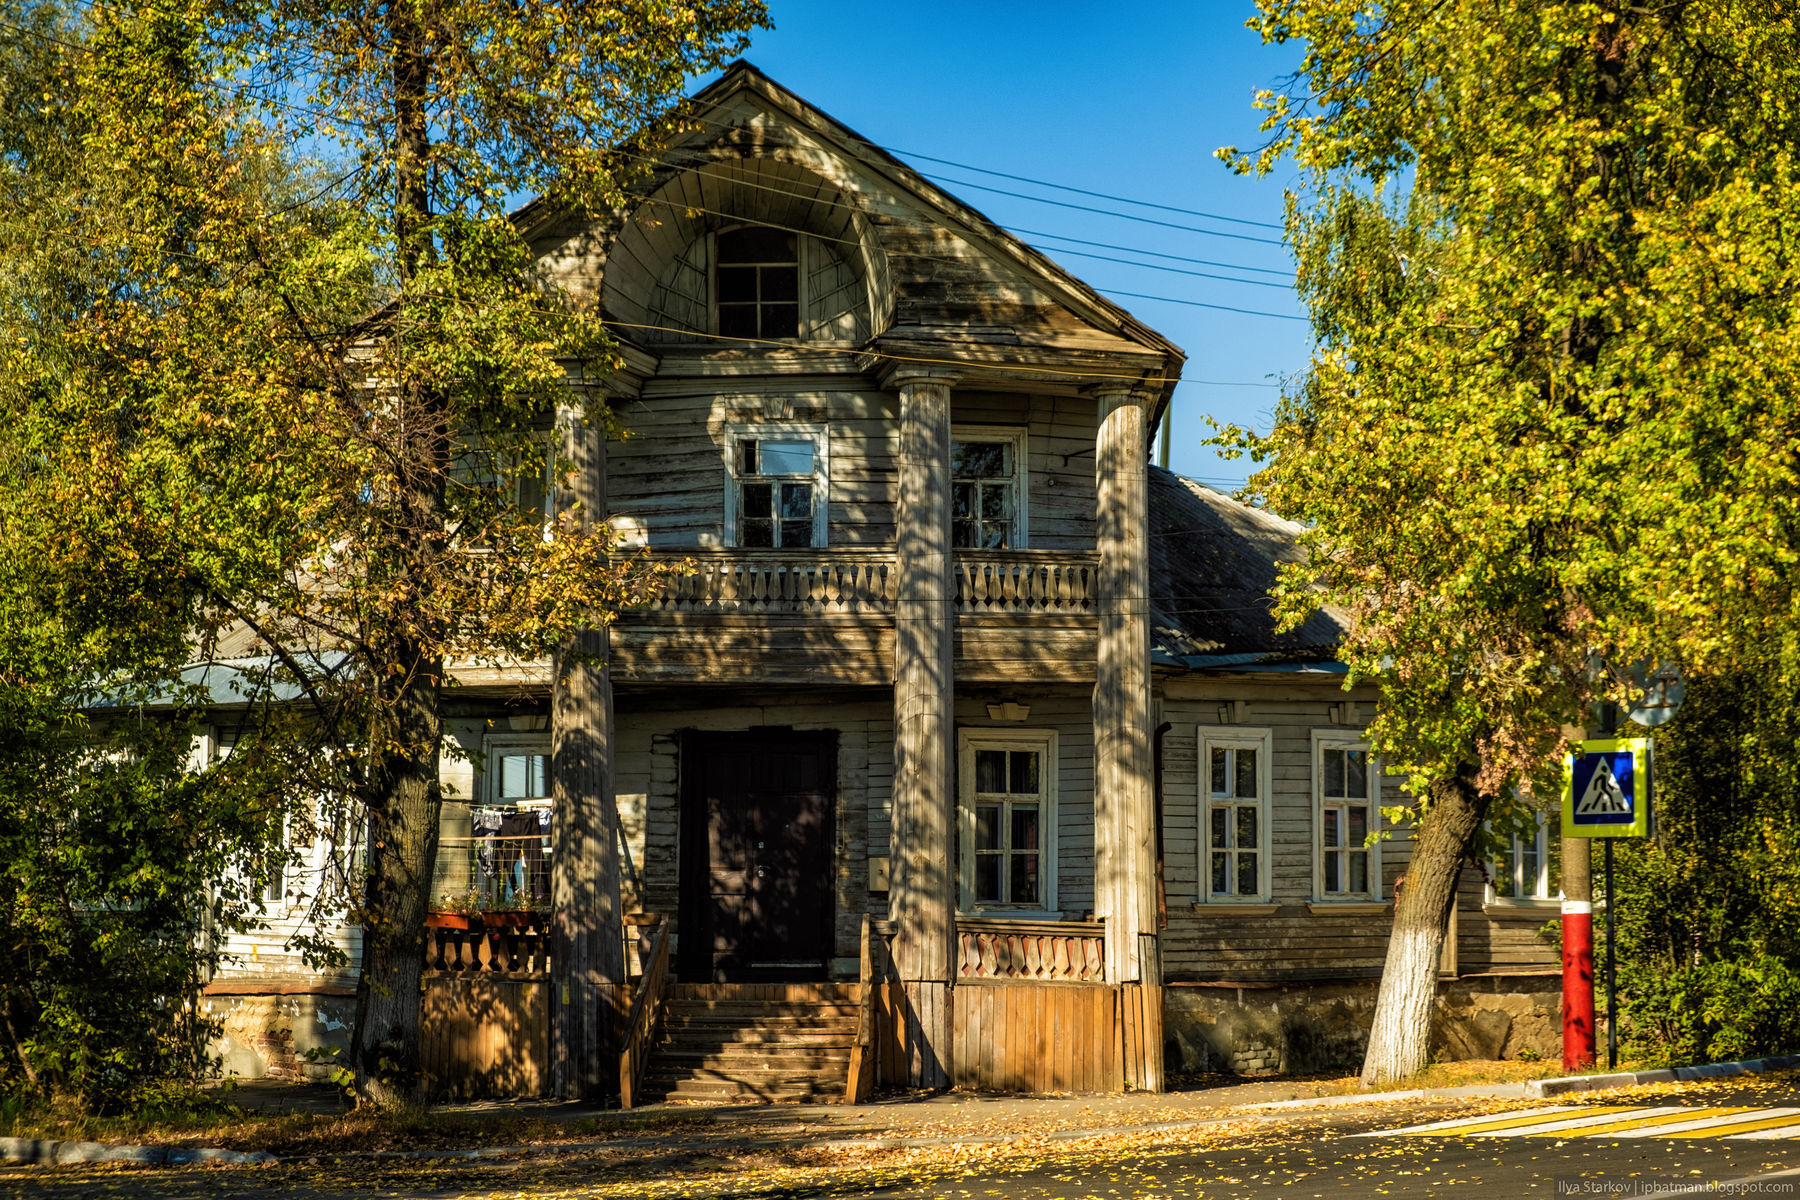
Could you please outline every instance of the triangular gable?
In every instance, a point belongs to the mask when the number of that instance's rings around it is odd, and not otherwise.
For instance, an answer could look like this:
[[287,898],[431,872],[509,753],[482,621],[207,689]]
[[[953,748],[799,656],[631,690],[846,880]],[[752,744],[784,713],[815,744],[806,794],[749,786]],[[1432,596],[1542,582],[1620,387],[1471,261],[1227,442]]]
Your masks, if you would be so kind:
[[[674,137],[661,158],[664,168],[642,189],[637,214],[616,214],[621,226],[630,218],[670,244],[637,254],[660,262],[633,262],[628,252],[606,270],[617,279],[636,271],[640,290],[671,258],[681,219],[728,220],[742,205],[707,200],[707,187],[717,196],[721,177],[750,165],[791,172],[790,177],[735,180],[738,197],[753,194],[778,207],[810,202],[820,210],[851,210],[861,236],[878,244],[880,262],[865,263],[872,273],[887,272],[894,303],[873,316],[876,341],[962,346],[994,364],[1051,356],[1104,378],[1108,367],[1157,384],[1159,408],[1171,392],[1184,359],[1180,349],[1074,276],[890,154],[740,60],[689,100],[682,113],[690,128]],[[556,216],[535,202],[517,215],[536,234],[548,232]],[[560,250],[571,261],[595,253],[592,241]],[[853,234],[846,225],[833,240],[849,242]]]

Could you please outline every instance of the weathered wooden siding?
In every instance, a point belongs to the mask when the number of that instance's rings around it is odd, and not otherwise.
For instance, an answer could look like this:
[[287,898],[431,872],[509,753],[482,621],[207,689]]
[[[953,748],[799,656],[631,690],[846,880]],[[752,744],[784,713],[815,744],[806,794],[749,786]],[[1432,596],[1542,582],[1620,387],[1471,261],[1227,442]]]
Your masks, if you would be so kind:
[[1556,903],[1508,905],[1485,905],[1487,887],[1478,869],[1466,864],[1459,879],[1457,908],[1456,970],[1459,975],[1560,970],[1560,956],[1553,941],[1541,933],[1546,923],[1560,920],[1560,906]]
[[621,405],[618,413],[632,436],[608,447],[609,507],[615,524],[631,541],[658,549],[723,546],[727,476],[723,449],[728,428],[769,424],[825,425],[829,445],[828,545],[833,546],[891,546],[894,539],[898,396],[879,390],[868,377],[846,371],[824,372],[814,364],[807,374],[743,374],[744,364],[722,364],[696,358],[665,363],[663,373],[645,385],[642,398]]
[[[868,377],[844,372],[792,374],[774,368],[769,374],[742,375],[743,364],[723,365],[696,358],[665,363],[662,374],[645,385],[642,398],[621,405],[619,412],[632,436],[609,448],[609,506],[616,524],[636,543],[662,549],[724,546],[725,469],[723,451],[727,428],[768,423],[825,425],[830,445],[828,545],[835,547],[893,546],[897,472],[897,394],[879,390]],[[1094,402],[1086,398],[952,390],[952,424],[1022,427],[1028,434],[1028,544],[1035,549],[1092,550],[1094,543]]]
[[969,389],[952,391],[952,425],[982,425],[1024,427],[1028,437],[1028,545],[1035,549],[1091,550],[1094,546],[1095,494],[1094,456],[1096,419],[1094,401],[1090,397],[1036,396]]
[[[1180,980],[1263,980],[1378,976],[1384,961],[1392,911],[1334,913],[1314,896],[1314,835],[1312,777],[1312,731],[1321,728],[1355,734],[1357,728],[1334,724],[1333,706],[1345,700],[1345,694],[1328,684],[1305,687],[1231,680],[1216,687],[1216,698],[1192,695],[1204,685],[1186,684],[1183,698],[1165,698],[1161,719],[1171,724],[1163,739],[1164,864],[1168,925],[1162,938],[1165,977]],[[1272,913],[1223,916],[1201,905],[1198,739],[1201,729],[1271,730],[1273,745],[1270,811]],[[1410,856],[1410,836],[1398,829],[1380,847],[1384,899],[1391,901],[1394,884]],[[1229,721],[1231,700],[1245,700],[1250,707],[1241,721]],[[1390,800],[1397,781],[1385,775],[1381,781],[1383,800]],[[1364,719],[1373,711],[1365,697],[1360,707]]]

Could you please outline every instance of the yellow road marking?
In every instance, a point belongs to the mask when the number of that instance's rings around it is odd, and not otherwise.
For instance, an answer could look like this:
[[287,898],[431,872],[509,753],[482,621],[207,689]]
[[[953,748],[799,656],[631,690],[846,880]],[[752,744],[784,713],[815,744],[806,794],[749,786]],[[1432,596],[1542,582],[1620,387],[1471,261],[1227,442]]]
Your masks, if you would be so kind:
[[1657,1133],[1649,1136],[1657,1138],[1698,1138],[1728,1136],[1791,1125],[1800,1125],[1800,1109],[1788,1109],[1785,1115],[1751,1118],[1698,1129]]
[[1641,1110],[1641,1106],[1567,1106],[1551,1110],[1536,1110],[1531,1113],[1503,1118],[1472,1118],[1465,1121],[1444,1122],[1426,1126],[1390,1131],[1395,1133],[1415,1136],[1454,1135],[1544,1124],[1546,1121],[1588,1115]]
[[1754,1110],[1747,1108],[1712,1107],[1708,1108],[1685,1108],[1671,1113],[1622,1119],[1565,1131],[1547,1131],[1523,1136],[1542,1137],[1592,1137],[1614,1132],[1664,1124],[1674,1124],[1705,1117],[1726,1115]]

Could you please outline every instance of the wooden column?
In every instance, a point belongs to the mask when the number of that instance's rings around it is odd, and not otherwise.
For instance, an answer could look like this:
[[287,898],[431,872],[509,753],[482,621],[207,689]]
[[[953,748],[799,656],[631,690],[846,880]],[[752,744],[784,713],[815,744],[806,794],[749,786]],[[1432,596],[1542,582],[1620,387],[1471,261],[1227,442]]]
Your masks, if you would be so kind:
[[900,394],[900,487],[897,514],[897,568],[894,753],[890,906],[896,928],[892,955],[905,993],[910,1083],[920,1087],[949,1087],[953,1059],[951,997],[956,875],[951,858],[955,802],[951,771],[954,729],[952,704],[953,634],[950,541],[950,378],[934,372],[907,372],[897,376]]
[[1153,727],[1149,666],[1146,398],[1122,386],[1106,385],[1093,390],[1097,405],[1096,458],[1096,538],[1098,554],[1098,643],[1093,708],[1095,763],[1096,910],[1105,922],[1106,975],[1110,983],[1131,985],[1122,1007],[1136,1027],[1125,1030],[1127,1084],[1159,1090],[1161,1082],[1160,972],[1155,902],[1154,846]]
[[[557,656],[552,697],[552,762],[555,851],[552,857],[553,950],[551,1059],[554,1088],[560,1099],[603,1098],[617,1089],[617,1057],[613,1050],[619,993],[626,979],[620,897],[619,819],[613,785],[614,705],[608,665],[608,629],[603,626],[583,630],[563,644]],[[606,513],[606,451],[604,430],[572,412],[561,415],[566,453],[574,465],[568,487],[559,489],[559,508],[574,511],[584,528],[599,523]]]

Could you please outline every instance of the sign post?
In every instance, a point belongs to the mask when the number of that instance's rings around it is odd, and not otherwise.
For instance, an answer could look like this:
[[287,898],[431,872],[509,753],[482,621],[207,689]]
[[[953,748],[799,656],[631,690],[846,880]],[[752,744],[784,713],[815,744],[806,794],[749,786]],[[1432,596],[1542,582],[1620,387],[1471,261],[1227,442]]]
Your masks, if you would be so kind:
[[[1607,949],[1606,961],[1609,1067],[1617,1067],[1617,1047],[1613,839],[1648,836],[1651,799],[1651,743],[1649,739],[1604,739],[1580,742],[1566,760],[1566,785],[1563,800],[1562,836],[1604,839]],[[1592,946],[1591,905],[1585,905],[1587,912],[1572,913],[1567,903],[1564,912],[1564,997],[1565,1065],[1578,1049],[1570,1047],[1571,1025],[1579,1029],[1585,1007],[1587,1050],[1592,1055]],[[1581,984],[1586,981],[1584,1006]]]

